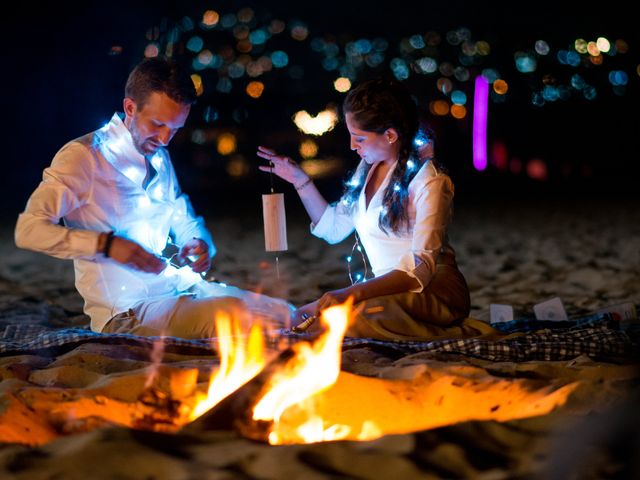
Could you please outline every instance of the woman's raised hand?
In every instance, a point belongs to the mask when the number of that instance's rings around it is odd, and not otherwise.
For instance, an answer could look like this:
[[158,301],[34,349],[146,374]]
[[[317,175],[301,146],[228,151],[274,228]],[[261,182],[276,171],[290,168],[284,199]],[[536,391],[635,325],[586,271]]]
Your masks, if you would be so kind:
[[295,187],[301,185],[306,182],[309,178],[299,165],[290,158],[282,155],[278,154],[273,150],[263,146],[258,147],[257,155],[269,161],[271,165],[265,166],[259,166],[259,169],[264,172],[271,172],[286,181],[292,183]]

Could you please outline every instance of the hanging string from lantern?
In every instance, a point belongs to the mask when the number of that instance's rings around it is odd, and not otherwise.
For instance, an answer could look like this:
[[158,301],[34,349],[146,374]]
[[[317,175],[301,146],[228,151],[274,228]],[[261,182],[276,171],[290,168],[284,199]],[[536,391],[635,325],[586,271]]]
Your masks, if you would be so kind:
[[270,192],[273,193],[274,193],[274,189],[273,172],[274,165],[273,161],[269,160],[270,166],[270,172],[269,176],[270,180]]
[[[274,165],[273,161],[269,160],[270,166],[270,170],[269,174],[270,184],[270,193],[274,194],[274,178],[273,171]],[[279,257],[276,253],[275,258],[276,276],[279,282],[280,278],[279,261]]]
[[[357,231],[355,234],[355,242],[352,248],[351,254],[347,258],[348,273],[352,286],[360,282],[365,282],[367,279],[368,270],[367,263],[364,252],[361,245]],[[364,274],[360,278],[360,274],[356,274],[355,281],[351,269],[351,265],[353,258],[354,254],[356,251],[360,253],[364,267]]]

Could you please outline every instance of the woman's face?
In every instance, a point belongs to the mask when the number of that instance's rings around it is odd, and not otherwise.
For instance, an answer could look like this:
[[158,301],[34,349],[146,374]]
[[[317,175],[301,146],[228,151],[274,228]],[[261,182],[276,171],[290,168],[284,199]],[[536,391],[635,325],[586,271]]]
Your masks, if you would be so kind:
[[387,161],[392,162],[397,160],[398,152],[398,136],[394,129],[391,128],[382,133],[377,133],[363,130],[358,127],[351,113],[346,113],[345,117],[348,130],[350,134],[350,148],[358,153],[362,160],[372,165],[379,162]]

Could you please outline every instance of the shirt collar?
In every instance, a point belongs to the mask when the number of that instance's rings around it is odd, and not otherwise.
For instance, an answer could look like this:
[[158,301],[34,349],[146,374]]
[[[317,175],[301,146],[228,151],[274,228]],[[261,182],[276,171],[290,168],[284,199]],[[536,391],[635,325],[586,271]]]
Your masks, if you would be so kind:
[[107,161],[134,183],[141,186],[147,174],[147,169],[145,157],[136,150],[131,134],[121,119],[120,114],[116,112],[108,123],[98,131],[101,141],[101,151]]

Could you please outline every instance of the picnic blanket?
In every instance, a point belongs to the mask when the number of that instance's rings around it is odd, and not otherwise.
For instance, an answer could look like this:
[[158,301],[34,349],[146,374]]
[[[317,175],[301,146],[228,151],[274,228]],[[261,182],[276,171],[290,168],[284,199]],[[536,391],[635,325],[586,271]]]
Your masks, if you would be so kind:
[[[583,316],[567,322],[542,322],[529,318],[518,319],[493,326],[505,333],[504,337],[497,339],[470,338],[442,339],[431,341],[396,342],[346,337],[343,341],[343,350],[367,347],[400,356],[421,352],[450,353],[497,361],[508,361],[519,362],[535,360],[566,360],[585,354],[600,361],[621,362],[640,358],[638,336],[622,330],[608,313]],[[37,354],[57,355],[88,342],[107,344],[143,346],[151,349],[161,341],[165,351],[186,354],[204,355],[215,354],[215,339],[185,339],[174,337],[146,337],[128,334],[102,334],[91,331],[88,327],[58,328],[27,321],[16,322],[15,319],[0,318],[0,355]],[[304,340],[303,336],[283,330],[278,335],[293,342]]]

